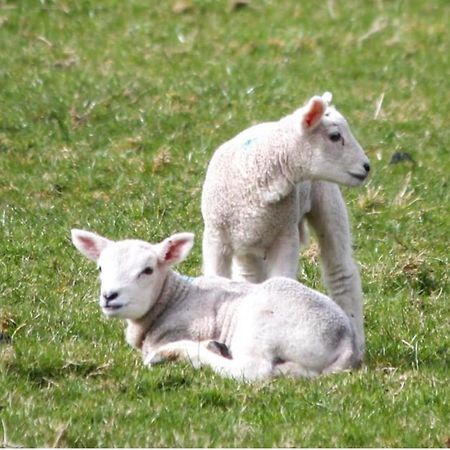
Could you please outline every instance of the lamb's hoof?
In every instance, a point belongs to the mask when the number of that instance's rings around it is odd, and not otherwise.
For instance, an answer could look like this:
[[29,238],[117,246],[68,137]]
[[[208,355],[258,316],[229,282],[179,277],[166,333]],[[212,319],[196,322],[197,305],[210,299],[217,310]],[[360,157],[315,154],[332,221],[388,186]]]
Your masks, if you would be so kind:
[[228,359],[232,359],[231,353],[226,345],[222,343],[217,341],[212,340],[208,342],[207,347],[208,350],[221,356]]
[[0,344],[11,344],[12,342],[12,338],[10,336],[3,332],[0,332]]
[[166,360],[163,356],[158,353],[151,353],[145,358],[144,363],[145,366],[152,366],[164,363]]

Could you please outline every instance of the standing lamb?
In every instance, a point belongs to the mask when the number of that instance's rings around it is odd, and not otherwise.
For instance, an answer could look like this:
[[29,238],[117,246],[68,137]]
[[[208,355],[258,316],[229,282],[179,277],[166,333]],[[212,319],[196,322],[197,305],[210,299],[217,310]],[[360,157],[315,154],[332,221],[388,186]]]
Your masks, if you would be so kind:
[[354,324],[358,349],[363,356],[364,350],[363,308],[361,284],[358,270],[352,258],[351,238],[347,211],[339,188],[335,183],[351,186],[361,185],[367,177],[370,169],[368,158],[353,136],[345,119],[334,107],[330,106],[331,94],[326,92],[322,97],[315,96],[302,108],[276,122],[264,123],[250,127],[219,147],[213,156],[208,168],[202,194],[202,213],[205,225],[203,239],[204,274],[257,282],[276,276],[297,277],[299,246],[305,239],[304,224],[305,218],[317,234],[320,247],[324,281],[334,301],[341,306]]
[[127,319],[126,338],[129,344],[141,350],[145,365],[151,365],[180,357],[188,358],[194,366],[207,365],[223,376],[249,380],[263,379],[280,375],[301,376],[312,376],[356,367],[360,362],[355,346],[354,333],[351,323],[341,308],[329,298],[288,278],[273,278],[261,284],[233,281],[219,277],[199,277],[191,280],[171,270],[171,265],[183,260],[193,246],[193,233],[178,233],[155,245],[137,240],[111,241],[94,233],[72,229],[72,242],[83,255],[97,262],[101,280],[100,305],[105,316]]

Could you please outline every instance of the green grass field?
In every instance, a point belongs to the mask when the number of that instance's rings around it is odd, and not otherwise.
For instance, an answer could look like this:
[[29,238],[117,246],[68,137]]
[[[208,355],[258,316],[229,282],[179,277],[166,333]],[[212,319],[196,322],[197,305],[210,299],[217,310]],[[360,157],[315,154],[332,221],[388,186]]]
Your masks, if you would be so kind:
[[[450,31],[450,4],[447,0],[305,1],[251,0],[247,3],[216,0],[151,1],[90,0],[0,0],[0,332],[0,446],[141,447],[193,446],[322,447],[437,447],[450,445],[450,317],[448,280],[450,137],[449,57]],[[90,229],[113,238],[136,237],[156,242],[176,231],[194,231],[198,237],[192,254],[178,269],[192,276],[201,274],[201,236],[200,193],[206,167],[214,148],[249,125],[287,115],[313,95],[329,89],[373,163],[370,182],[360,189],[343,188],[352,219],[356,258],[360,264],[364,290],[367,343],[366,366],[360,371],[307,380],[281,379],[249,386],[222,379],[208,370],[195,371],[183,362],[145,370],[138,354],[125,344],[122,323],[104,319],[97,305],[98,288],[95,267],[79,255],[70,243],[70,227]],[[299,279],[312,287],[323,290],[314,244],[303,254]],[[394,152],[406,152],[415,160],[389,164]]]

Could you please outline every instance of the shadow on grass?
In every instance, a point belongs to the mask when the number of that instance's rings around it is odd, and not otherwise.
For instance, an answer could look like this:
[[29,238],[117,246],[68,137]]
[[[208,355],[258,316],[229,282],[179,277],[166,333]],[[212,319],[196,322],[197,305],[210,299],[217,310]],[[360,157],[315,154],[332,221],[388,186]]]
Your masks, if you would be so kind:
[[146,375],[143,379],[139,380],[136,385],[125,386],[125,390],[133,389],[138,396],[145,397],[153,391],[170,392],[178,392],[184,389],[189,389],[192,385],[193,381],[192,377],[184,373],[165,373],[159,374],[155,377],[150,374]]
[[63,364],[56,362],[54,363],[46,361],[36,365],[35,361],[33,365],[27,366],[16,361],[3,364],[5,372],[9,375],[17,377],[25,380],[41,388],[47,386],[53,382],[64,379],[71,375],[82,377],[91,377],[100,375],[102,367],[92,362],[81,362],[77,363],[67,362]]
[[450,359],[448,349],[445,345],[437,347],[427,347],[426,344],[421,343],[420,346],[415,346],[414,343],[409,343],[404,340],[401,347],[396,343],[390,343],[385,346],[376,348],[369,349],[366,359],[366,363],[369,368],[383,367],[386,368],[395,368],[401,371],[413,369],[417,370],[428,369],[436,373],[446,373],[450,364]]

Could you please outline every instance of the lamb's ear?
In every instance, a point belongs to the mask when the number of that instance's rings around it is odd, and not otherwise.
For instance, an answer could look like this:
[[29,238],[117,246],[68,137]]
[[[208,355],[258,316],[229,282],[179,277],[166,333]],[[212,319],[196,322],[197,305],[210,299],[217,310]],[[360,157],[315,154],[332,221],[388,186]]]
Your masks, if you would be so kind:
[[332,93],[328,91],[326,91],[322,96],[322,98],[327,105],[328,106],[330,106],[332,102],[332,97],[333,99]]
[[169,237],[159,244],[158,245],[158,256],[160,263],[169,265],[174,264],[180,262],[185,259],[192,247],[194,242],[194,234],[185,232],[183,233],[177,233]]
[[71,232],[72,241],[74,245],[83,255],[92,260],[96,262],[99,258],[100,254],[107,245],[111,243],[111,241],[105,238],[94,233],[82,230],[76,229],[72,229]]
[[323,98],[318,96],[313,96],[310,100],[307,105],[304,109],[302,119],[302,124],[303,128],[307,130],[311,130],[315,128],[319,123],[322,117],[325,112],[327,105]]

